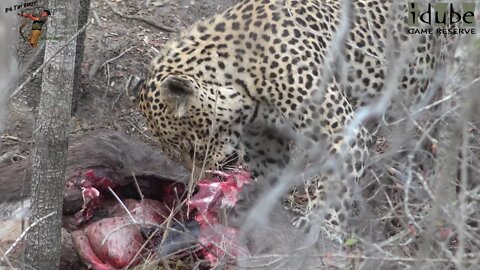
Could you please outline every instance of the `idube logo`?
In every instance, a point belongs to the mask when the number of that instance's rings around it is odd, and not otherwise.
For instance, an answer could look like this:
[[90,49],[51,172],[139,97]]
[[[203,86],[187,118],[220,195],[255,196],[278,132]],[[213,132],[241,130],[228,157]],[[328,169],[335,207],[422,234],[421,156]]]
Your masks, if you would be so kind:
[[[410,2],[412,3],[408,3],[408,22],[409,28],[407,33],[412,34],[475,34],[475,3],[464,3],[456,5],[452,3],[438,3],[425,5],[425,4]],[[432,27],[424,27],[428,25]]]

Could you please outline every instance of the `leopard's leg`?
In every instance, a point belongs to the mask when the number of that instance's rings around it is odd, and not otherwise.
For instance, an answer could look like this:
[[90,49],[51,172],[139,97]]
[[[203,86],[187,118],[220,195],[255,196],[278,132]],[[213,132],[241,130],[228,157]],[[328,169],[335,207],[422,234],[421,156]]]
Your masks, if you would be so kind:
[[320,230],[331,239],[342,243],[349,231],[347,222],[353,206],[353,196],[352,189],[348,184],[338,180],[332,180],[336,178],[323,175],[315,177],[309,181],[308,189],[310,189],[308,203],[306,207],[304,215],[294,219],[293,224],[296,228],[304,230],[307,234],[312,231],[312,226],[318,226],[314,229],[317,231]]
[[[313,134],[313,138],[323,138],[323,140],[317,140],[310,148],[315,149],[315,143],[323,144],[326,148],[319,153],[315,153],[304,159],[313,163],[311,166],[324,167],[318,170],[319,174],[308,181],[307,186],[310,196],[306,210],[305,215],[295,220],[294,225],[301,228],[308,229],[312,226],[320,225],[322,229],[339,239],[344,239],[345,235],[349,232],[347,222],[350,211],[353,207],[353,195],[352,188],[363,173],[365,161],[368,154],[368,145],[370,141],[370,136],[366,129],[360,125],[354,126],[354,120],[355,114],[348,101],[341,91],[338,85],[333,82],[329,86],[319,104],[318,112],[323,121],[318,121],[318,126],[313,125],[306,130],[306,134]],[[299,150],[304,149],[300,154],[305,156],[305,148],[300,145]]]

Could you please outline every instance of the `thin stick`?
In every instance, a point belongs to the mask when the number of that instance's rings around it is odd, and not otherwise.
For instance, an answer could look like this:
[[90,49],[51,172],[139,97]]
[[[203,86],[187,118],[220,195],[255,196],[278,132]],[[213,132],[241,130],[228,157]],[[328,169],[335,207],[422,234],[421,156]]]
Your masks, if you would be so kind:
[[140,188],[136,177],[133,171],[132,174],[134,180],[135,186],[140,196],[142,204],[144,200],[144,196],[143,193],[142,193]]
[[118,101],[122,95],[126,90],[126,88],[123,88],[117,96],[113,103],[112,104],[111,108],[113,109],[115,105]]
[[109,63],[116,60],[132,49],[137,46],[131,46],[131,47],[127,49],[115,57],[110,59],[106,61],[101,65],[99,69],[100,69]]
[[[459,95],[462,91],[466,89],[470,86],[480,81],[480,77],[478,77],[473,80],[467,85],[459,89],[453,93],[447,96],[443,97],[443,98],[432,103],[413,112],[411,112],[410,116],[413,116],[419,113],[429,109],[435,106],[450,100]],[[395,125],[403,121],[407,120],[407,117],[405,117],[391,123],[385,123],[386,127],[387,126]]]
[[[467,206],[467,197],[468,179],[469,181],[468,173],[468,169],[467,165],[468,157],[469,138],[467,121],[471,117],[471,113],[472,109],[467,107],[467,109],[464,115],[465,119],[462,128],[462,141],[460,150],[462,158],[460,165],[460,183],[459,200],[459,223],[457,224],[458,238],[458,246],[454,262],[458,269],[462,269],[465,264],[464,263],[463,259],[465,255],[466,243],[466,236],[465,238],[466,231],[465,224],[466,226]],[[467,106],[470,105],[472,103],[467,103]]]
[[12,252],[18,244],[25,236],[30,230],[30,229],[34,227],[41,222],[52,216],[57,212],[55,211],[47,215],[46,215],[39,219],[34,222],[28,227],[22,233],[9,248],[5,253],[3,257],[1,259],[0,257],[0,262],[3,262],[6,257],[7,259],[8,254]]
[[[195,186],[197,181],[198,180],[193,178],[195,178],[195,172],[196,164],[195,164],[197,149],[197,138],[195,138],[194,148],[194,152],[192,160],[192,168],[190,178],[190,180],[188,184],[187,197],[186,201],[187,200],[188,202],[191,198],[191,195],[193,195]],[[187,218],[190,212],[190,207],[187,203]]]
[[124,209],[126,211],[133,223],[137,223],[137,222],[130,212],[126,206],[120,199],[117,195],[111,188],[112,187],[108,187],[108,189],[115,198]]
[[6,256],[6,254],[2,251],[4,250],[0,248],[0,252],[2,253],[2,258],[4,258],[6,263],[10,269],[15,269],[10,261]]
[[14,96],[20,91],[30,82],[37,76],[39,72],[43,70],[46,65],[50,63],[57,54],[64,49],[79,35],[86,30],[87,26],[91,23],[87,22],[84,26],[73,35],[70,39],[65,42],[65,44],[55,51],[51,57],[46,61],[36,70],[18,87],[17,87],[9,97],[10,99]]
[[108,63],[107,65],[106,71],[107,81],[107,85],[104,95],[104,97],[106,97],[108,92],[109,92],[110,84],[110,69]]
[[0,139],[9,140],[11,140],[17,142],[24,142],[21,139],[15,136],[7,135],[2,135],[1,137],[0,135]]
[[94,11],[92,12],[94,20],[98,26],[99,25],[101,27],[103,27],[103,24],[100,19],[97,12]]
[[407,175],[408,175],[404,190],[404,206],[403,206],[405,213],[409,220],[410,224],[414,225],[417,230],[421,231],[421,227],[415,220],[415,219],[411,213],[410,213],[408,204],[409,202],[409,193],[413,176],[412,177],[413,158],[413,154],[409,154],[407,158],[408,158],[408,168]]
[[114,13],[121,17],[123,17],[129,19],[138,20],[148,24],[157,28],[164,31],[169,32],[176,32],[176,29],[175,29],[171,27],[160,24],[152,20],[139,16],[126,15],[117,10],[110,2],[106,2],[109,7],[111,8]]

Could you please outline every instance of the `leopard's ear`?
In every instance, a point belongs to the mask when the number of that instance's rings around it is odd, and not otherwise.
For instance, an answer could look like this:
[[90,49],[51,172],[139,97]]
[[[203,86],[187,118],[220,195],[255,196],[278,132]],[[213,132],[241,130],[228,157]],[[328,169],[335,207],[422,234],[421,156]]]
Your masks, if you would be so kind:
[[127,95],[132,102],[137,103],[138,103],[141,89],[143,87],[145,80],[139,77],[134,75],[130,75],[127,81],[125,88]]
[[187,80],[178,76],[169,76],[161,85],[162,92],[169,113],[173,113],[175,117],[180,118],[184,116],[187,112],[190,107],[195,94],[195,91],[190,81]]

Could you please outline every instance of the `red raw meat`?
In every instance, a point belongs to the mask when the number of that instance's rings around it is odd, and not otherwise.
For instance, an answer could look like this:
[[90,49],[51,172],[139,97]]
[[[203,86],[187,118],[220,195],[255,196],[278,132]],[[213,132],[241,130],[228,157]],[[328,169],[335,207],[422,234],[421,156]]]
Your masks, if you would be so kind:
[[213,171],[213,178],[207,178],[200,180],[198,184],[199,190],[188,202],[189,206],[197,210],[194,217],[196,221],[200,224],[200,233],[199,240],[205,247],[201,252],[213,267],[218,263],[219,258],[227,257],[234,258],[248,255],[248,250],[237,242],[238,230],[234,228],[227,227],[219,223],[217,215],[221,209],[227,209],[235,206],[243,186],[251,181],[252,177],[250,172],[242,168],[227,172]]
[[[140,229],[161,224],[169,212],[165,202],[145,199],[142,203],[128,198],[124,203],[137,223],[133,224],[132,219],[118,203],[112,207],[106,207],[106,201],[101,201],[101,192],[108,188],[113,182],[105,177],[96,177],[94,171],[89,171],[84,174],[85,178],[82,182],[82,192],[84,204],[79,215],[87,220],[91,217],[91,213],[102,204],[104,209],[108,209],[109,217],[87,225],[85,229],[76,231],[72,234],[75,245],[83,261],[94,269],[99,270],[121,269],[129,265],[134,266],[139,264],[141,256],[136,257],[146,240]],[[234,259],[240,256],[248,256],[248,250],[238,242],[238,232],[236,228],[232,228],[222,225],[219,221],[218,214],[224,210],[235,206],[243,186],[251,181],[251,174],[247,170],[241,168],[226,172],[211,172],[212,176],[198,181],[198,191],[187,203],[192,212],[195,222],[199,224],[197,233],[192,232],[192,245],[196,239],[204,247],[197,253],[208,260],[212,267],[216,265],[221,258]],[[157,249],[158,251],[171,249],[180,246],[177,239],[172,239],[167,243],[162,243]],[[178,220],[184,220],[180,216]]]
[[137,256],[136,260],[130,264],[140,250],[145,241],[140,230],[142,224],[161,224],[168,215],[168,211],[160,202],[146,199],[142,202],[138,202],[134,200],[126,200],[125,203],[130,212],[138,224],[134,224],[128,214],[122,208],[113,209],[114,217],[106,218],[89,225],[82,231],[76,231],[72,233],[73,240],[81,258],[87,264],[92,266],[94,270],[120,269],[130,265],[134,266],[138,264],[142,256]]

